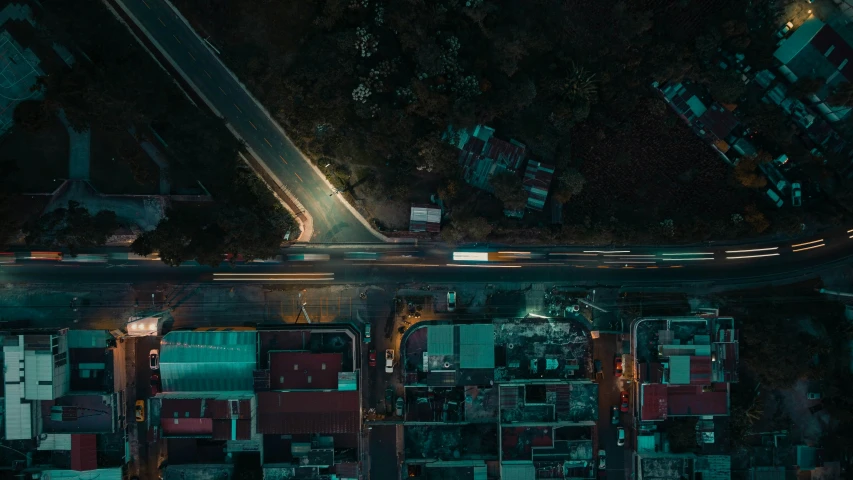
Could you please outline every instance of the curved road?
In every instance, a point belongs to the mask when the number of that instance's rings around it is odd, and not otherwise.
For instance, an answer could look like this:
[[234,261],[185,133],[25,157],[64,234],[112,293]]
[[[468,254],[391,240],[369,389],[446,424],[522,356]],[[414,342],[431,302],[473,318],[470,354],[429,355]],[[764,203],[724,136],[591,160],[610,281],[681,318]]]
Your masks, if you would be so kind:
[[847,263],[853,258],[853,231],[841,230],[814,238],[785,243],[705,248],[679,247],[630,247],[606,249],[599,247],[465,247],[382,245],[296,246],[282,250],[282,255],[274,262],[225,264],[215,269],[189,262],[178,267],[169,267],[156,260],[126,260],[126,249],[105,249],[101,263],[84,263],[85,258],[58,260],[35,260],[30,252],[18,252],[0,265],[0,281],[42,283],[131,283],[152,281],[181,284],[198,282],[251,283],[337,284],[495,282],[549,282],[565,284],[627,286],[673,286],[688,283],[711,286],[759,284],[804,278]]
[[375,242],[380,241],[356,216],[322,176],[299,151],[276,124],[247,92],[234,75],[230,73],[214,52],[175,12],[165,0],[116,0],[171,63],[209,104],[216,113],[224,118],[280,183],[286,187],[304,207],[313,220],[313,235],[310,241],[323,242]]

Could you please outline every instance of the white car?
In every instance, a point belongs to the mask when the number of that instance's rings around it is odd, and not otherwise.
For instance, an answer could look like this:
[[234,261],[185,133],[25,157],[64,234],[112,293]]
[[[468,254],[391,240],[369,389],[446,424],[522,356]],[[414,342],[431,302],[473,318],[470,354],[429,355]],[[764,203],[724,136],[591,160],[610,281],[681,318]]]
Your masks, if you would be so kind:
[[448,312],[454,312],[456,308],[456,292],[454,291],[449,291],[447,294],[447,308]]
[[394,349],[386,349],[385,354],[385,373],[393,373],[394,369]]
[[796,182],[791,185],[792,191],[792,204],[794,207],[798,207],[802,206],[802,196],[801,183]]
[[598,470],[602,471],[606,470],[606,454],[605,450],[601,449],[598,452]]
[[159,353],[157,349],[152,349],[149,353],[149,365],[151,370],[159,370]]
[[617,445],[620,446],[624,446],[626,437],[625,435],[625,431],[623,427],[618,427],[617,430]]
[[366,325],[365,323],[364,334],[364,341],[365,343],[369,343],[371,339],[371,324],[367,323]]

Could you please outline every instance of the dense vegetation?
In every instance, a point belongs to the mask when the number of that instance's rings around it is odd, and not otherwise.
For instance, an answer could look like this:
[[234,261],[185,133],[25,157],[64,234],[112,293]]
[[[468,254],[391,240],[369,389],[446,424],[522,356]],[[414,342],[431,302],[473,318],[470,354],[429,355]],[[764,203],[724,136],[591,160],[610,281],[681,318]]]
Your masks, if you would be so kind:
[[[192,104],[169,76],[132,37],[102,3],[96,0],[73,2],[47,0],[41,3],[45,9],[36,9],[39,24],[47,35],[64,45],[74,46],[78,60],[73,67],[60,69],[38,79],[38,86],[44,88],[45,98],[42,103],[24,102],[16,112],[16,128],[37,129],[62,108],[72,127],[79,130],[89,128],[107,131],[125,131],[133,125],[141,137],[153,138],[149,130],[151,126],[167,141],[169,158],[190,171],[213,195],[215,204],[201,206],[177,204],[155,230],[141,236],[134,246],[136,252],[164,251],[163,259],[173,264],[197,257],[206,264],[218,264],[223,253],[240,254],[246,258],[271,256],[276,251],[285,232],[293,226],[293,220],[272,195],[239,159],[240,144],[227,130],[222,120]],[[58,236],[50,232],[61,222],[57,218],[79,210],[70,207],[55,212],[48,218],[30,224],[28,241]],[[104,241],[99,230],[96,244]]]
[[[549,221],[544,214],[529,214],[523,221],[503,219],[503,208],[519,205],[517,186],[503,182],[495,197],[464,186],[453,152],[441,139],[448,126],[495,125],[499,135],[525,142],[533,156],[558,166],[551,197],[565,203],[562,229],[539,228],[535,235],[543,241],[618,241],[694,239],[761,233],[774,221],[776,229],[791,229],[805,220],[788,209],[768,220],[760,211],[760,193],[752,192],[733,179],[729,168],[671,114],[650,87],[650,82],[691,78],[702,83],[721,101],[736,101],[746,89],[736,76],[723,73],[709,60],[721,48],[748,52],[755,69],[769,65],[775,45],[774,29],[785,2],[759,0],[747,5],[740,1],[660,0],[625,1],[353,0],[300,0],[289,2],[177,0],[178,6],[203,33],[219,45],[228,63],[270,109],[295,140],[316,162],[335,165],[336,176],[359,206],[368,205],[367,198],[389,201],[426,200],[428,192],[439,192],[457,224],[485,217],[492,226],[484,233],[512,240],[521,228],[539,227]],[[445,237],[457,239],[466,227],[460,225]],[[481,228],[461,235],[473,239],[484,236]],[[771,127],[779,129],[779,120],[769,119]]]

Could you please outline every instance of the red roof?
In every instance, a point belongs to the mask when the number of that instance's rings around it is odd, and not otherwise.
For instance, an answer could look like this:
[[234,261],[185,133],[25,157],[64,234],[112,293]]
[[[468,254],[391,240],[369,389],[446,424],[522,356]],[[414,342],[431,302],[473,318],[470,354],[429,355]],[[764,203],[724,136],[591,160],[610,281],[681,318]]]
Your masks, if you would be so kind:
[[97,442],[95,434],[71,434],[71,469],[77,471],[97,470]]
[[667,415],[667,386],[662,384],[641,384],[641,408],[640,417],[641,421],[652,421],[665,420]]
[[711,374],[712,370],[711,365],[712,364],[710,356],[690,356],[690,384],[699,385],[709,385],[711,382]]
[[359,391],[332,391],[328,392],[257,392],[258,408],[258,431],[263,434],[358,433],[360,425]]
[[354,462],[347,462],[345,463],[339,463],[335,465],[335,472],[338,477],[347,478],[356,478],[359,476],[359,472],[358,463]]
[[195,437],[208,437],[212,435],[213,431],[213,420],[209,418],[173,418],[161,417],[162,436]]
[[237,401],[233,406],[230,400],[213,400],[207,399],[205,402],[205,412],[204,416],[215,419],[230,419],[235,418],[243,420],[251,420],[251,401],[247,399]]
[[728,384],[714,384],[714,391],[703,391],[703,387],[690,385],[670,385],[667,390],[667,399],[668,411],[669,415],[723,415],[728,414]]
[[514,171],[518,169],[524,159],[526,148],[491,136],[483,153],[483,157],[495,160],[498,163],[506,166],[508,170]]
[[202,417],[203,399],[163,399],[161,404],[160,415],[161,419],[184,418],[198,418]]
[[270,388],[274,390],[307,389],[338,389],[338,374],[341,370],[342,364],[342,353],[280,352],[270,352]]

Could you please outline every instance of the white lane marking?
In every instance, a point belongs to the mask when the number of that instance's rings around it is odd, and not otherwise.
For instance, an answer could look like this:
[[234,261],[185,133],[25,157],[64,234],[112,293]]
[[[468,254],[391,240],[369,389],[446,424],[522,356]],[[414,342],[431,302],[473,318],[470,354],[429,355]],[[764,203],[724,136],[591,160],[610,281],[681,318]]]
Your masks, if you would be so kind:
[[781,254],[779,253],[772,253],[768,254],[764,254],[750,255],[742,256],[726,257],[727,260],[742,259],[758,258],[765,257],[779,256]]

